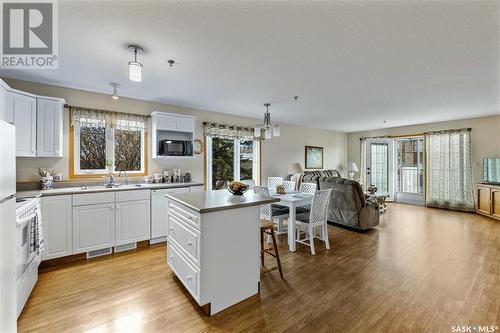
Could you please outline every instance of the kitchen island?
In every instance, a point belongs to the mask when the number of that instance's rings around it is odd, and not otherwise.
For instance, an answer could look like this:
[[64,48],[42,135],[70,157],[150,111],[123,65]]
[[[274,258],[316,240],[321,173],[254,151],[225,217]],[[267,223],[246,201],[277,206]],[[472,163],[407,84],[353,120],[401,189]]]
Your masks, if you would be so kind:
[[233,305],[259,292],[260,274],[259,255],[260,205],[278,202],[279,199],[259,195],[250,190],[242,196],[233,195],[226,190],[168,194],[168,234],[167,263],[192,296],[208,315],[212,315]]

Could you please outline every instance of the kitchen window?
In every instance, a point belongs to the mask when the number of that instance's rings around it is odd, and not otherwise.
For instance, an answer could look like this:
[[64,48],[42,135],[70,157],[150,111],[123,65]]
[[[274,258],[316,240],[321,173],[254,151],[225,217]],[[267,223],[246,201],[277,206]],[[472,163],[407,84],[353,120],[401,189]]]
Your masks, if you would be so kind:
[[145,125],[146,121],[143,116],[129,115],[107,111],[92,110],[79,108],[76,112],[72,112],[72,125],[73,151],[70,163],[73,171],[70,176],[98,175],[107,174],[110,168],[113,172],[125,171],[130,174],[141,175],[146,174],[146,150]]

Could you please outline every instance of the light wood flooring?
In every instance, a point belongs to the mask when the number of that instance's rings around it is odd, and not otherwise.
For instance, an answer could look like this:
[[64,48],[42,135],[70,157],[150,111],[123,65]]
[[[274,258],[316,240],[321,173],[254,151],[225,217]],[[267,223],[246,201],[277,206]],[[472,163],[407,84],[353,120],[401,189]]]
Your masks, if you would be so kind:
[[[500,222],[477,215],[391,203],[378,228],[369,232],[361,233],[334,226],[329,226],[331,250],[325,250],[323,244],[318,241],[316,256],[311,256],[308,248],[299,244],[297,253],[289,253],[286,249],[286,235],[278,236],[286,282],[280,279],[278,271],[262,274],[261,294],[247,300],[212,317],[206,317],[166,265],[166,246],[160,245],[140,250],[82,262],[42,271],[37,285],[18,322],[19,332],[295,332],[451,332],[451,325],[500,325]],[[274,265],[271,257],[267,262]]]

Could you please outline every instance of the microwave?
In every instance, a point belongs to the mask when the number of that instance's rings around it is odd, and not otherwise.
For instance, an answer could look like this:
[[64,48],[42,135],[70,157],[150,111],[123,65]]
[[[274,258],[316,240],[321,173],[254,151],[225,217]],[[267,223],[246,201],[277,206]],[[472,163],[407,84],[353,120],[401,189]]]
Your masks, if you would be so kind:
[[193,146],[192,141],[174,140],[160,140],[158,146],[158,155],[165,156],[193,156]]

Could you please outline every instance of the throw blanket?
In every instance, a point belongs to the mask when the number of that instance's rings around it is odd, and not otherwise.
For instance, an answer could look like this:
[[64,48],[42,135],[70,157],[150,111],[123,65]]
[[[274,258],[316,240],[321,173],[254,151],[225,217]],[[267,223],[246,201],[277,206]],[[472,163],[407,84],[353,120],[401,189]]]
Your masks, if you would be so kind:
[[[30,231],[31,229],[30,240],[30,251],[39,254],[44,250],[44,243],[42,225],[41,214],[37,213],[37,218],[31,220]],[[40,212],[40,208],[38,204],[37,209],[37,211]]]

